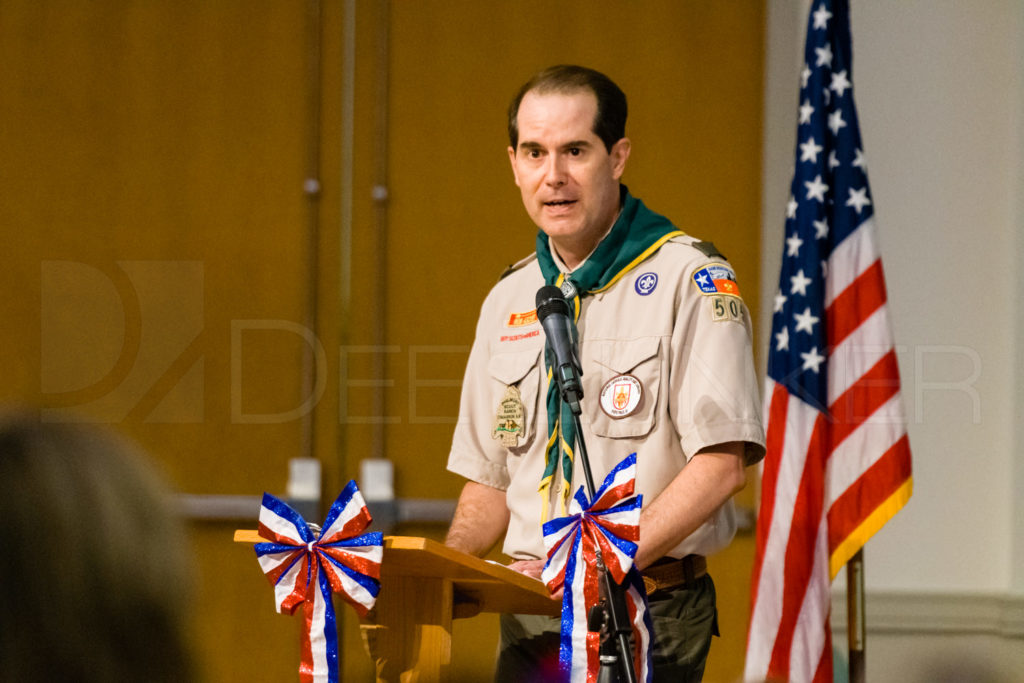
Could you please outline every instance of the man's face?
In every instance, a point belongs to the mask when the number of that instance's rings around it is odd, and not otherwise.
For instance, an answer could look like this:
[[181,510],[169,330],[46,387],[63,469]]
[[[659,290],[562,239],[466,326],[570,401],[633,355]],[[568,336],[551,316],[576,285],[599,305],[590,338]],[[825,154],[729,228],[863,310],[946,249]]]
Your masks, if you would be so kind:
[[602,141],[593,131],[597,108],[596,96],[587,90],[570,94],[537,94],[531,91],[522,99],[517,118],[519,135],[517,148],[508,147],[508,151],[516,183],[520,190],[526,211],[538,227],[549,236],[564,258],[566,249],[577,253],[581,258],[592,250],[611,226],[619,210],[619,183],[631,146],[627,138],[620,139],[609,152]]

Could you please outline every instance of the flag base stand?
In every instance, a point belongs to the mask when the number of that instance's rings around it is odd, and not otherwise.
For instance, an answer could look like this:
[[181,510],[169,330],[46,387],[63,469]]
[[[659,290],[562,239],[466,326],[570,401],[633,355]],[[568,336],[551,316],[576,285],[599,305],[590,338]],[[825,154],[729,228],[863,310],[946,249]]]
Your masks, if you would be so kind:
[[849,654],[848,661],[849,683],[865,683],[865,644],[866,634],[863,547],[851,557],[847,564],[847,613]]

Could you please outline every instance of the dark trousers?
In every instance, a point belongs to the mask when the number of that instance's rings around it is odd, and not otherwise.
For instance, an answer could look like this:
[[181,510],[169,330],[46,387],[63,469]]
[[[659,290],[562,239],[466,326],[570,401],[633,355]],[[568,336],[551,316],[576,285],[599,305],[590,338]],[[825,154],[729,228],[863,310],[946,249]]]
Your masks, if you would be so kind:
[[[655,683],[701,681],[712,637],[718,635],[715,587],[710,576],[706,575],[690,584],[671,591],[657,591],[649,596],[649,607],[654,627],[653,678]],[[560,638],[560,622],[558,618],[535,615],[501,615],[499,648],[495,679],[496,683],[552,683],[563,680],[559,672],[558,657]]]

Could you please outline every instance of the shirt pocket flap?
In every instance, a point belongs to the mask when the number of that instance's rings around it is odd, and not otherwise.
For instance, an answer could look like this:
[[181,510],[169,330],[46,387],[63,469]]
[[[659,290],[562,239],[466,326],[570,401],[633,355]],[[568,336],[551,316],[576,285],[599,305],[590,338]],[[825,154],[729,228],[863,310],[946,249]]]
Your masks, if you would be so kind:
[[[650,432],[656,421],[661,381],[660,337],[654,336],[628,340],[609,340],[592,343],[589,350],[592,363],[584,368],[585,411],[595,435],[616,438],[641,438]],[[641,393],[641,400],[632,413],[612,418],[602,406],[602,394],[608,383],[616,377],[629,374],[639,382]]]
[[594,361],[616,374],[626,374],[648,359],[657,356],[660,344],[660,337],[645,337],[636,340],[616,341],[603,346],[603,353],[599,353]]
[[495,354],[488,360],[488,371],[491,376],[506,385],[513,385],[519,383],[532,369],[536,367],[540,356],[539,350],[535,348],[516,352]]

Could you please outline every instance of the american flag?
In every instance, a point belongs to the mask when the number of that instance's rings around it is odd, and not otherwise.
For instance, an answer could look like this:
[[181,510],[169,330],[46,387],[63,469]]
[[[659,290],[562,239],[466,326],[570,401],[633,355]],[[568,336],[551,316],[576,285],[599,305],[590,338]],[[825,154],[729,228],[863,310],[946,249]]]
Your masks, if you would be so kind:
[[908,501],[912,490],[911,463],[883,273],[875,231],[872,202],[853,97],[851,41],[846,0],[815,0],[810,11],[801,83],[795,167],[786,214],[784,255],[774,307],[766,386],[767,455],[764,460],[745,675],[746,680],[832,681],[832,656],[829,620],[830,582],[851,556]]

